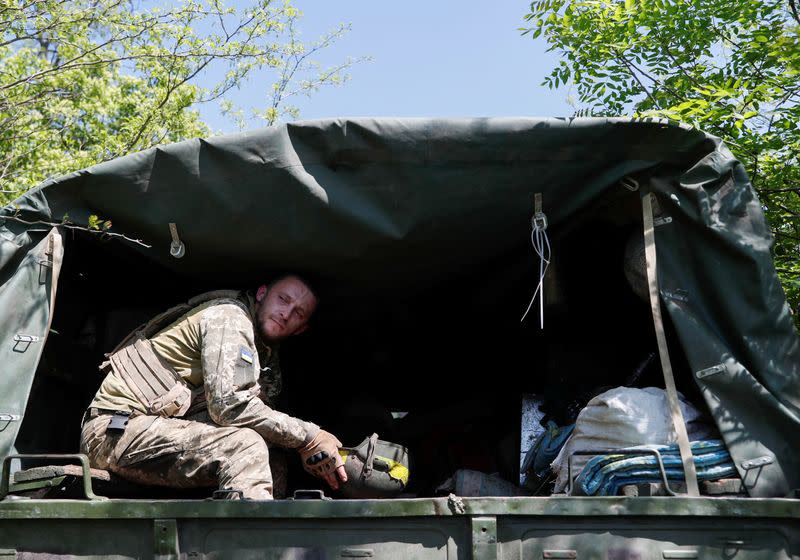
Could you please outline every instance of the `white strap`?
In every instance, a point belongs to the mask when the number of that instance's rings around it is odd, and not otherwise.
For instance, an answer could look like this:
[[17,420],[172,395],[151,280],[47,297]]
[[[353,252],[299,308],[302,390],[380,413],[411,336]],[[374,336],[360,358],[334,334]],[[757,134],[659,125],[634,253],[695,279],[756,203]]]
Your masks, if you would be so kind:
[[654,195],[650,193],[642,197],[643,213],[645,250],[651,307],[665,384],[667,398],[675,430],[677,435],[680,453],[684,469],[688,496],[699,497],[699,490],[696,471],[685,422],[681,411],[668,352],[661,313],[657,273],[657,265],[652,203]]
[[521,319],[521,323],[525,319],[533,304],[538,293],[539,296],[540,320],[540,328],[543,329],[544,325],[544,280],[546,272],[550,262],[551,249],[548,237],[546,231],[548,225],[546,216],[542,210],[542,198],[541,193],[535,193],[535,206],[534,215],[531,222],[532,226],[531,241],[533,247],[539,258],[539,280],[536,289],[526,310]]

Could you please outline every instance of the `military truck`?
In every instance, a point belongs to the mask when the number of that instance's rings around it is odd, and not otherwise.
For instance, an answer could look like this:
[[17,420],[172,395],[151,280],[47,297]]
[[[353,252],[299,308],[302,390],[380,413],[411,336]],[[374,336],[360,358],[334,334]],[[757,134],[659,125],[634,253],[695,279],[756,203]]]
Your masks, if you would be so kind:
[[[4,467],[0,484],[0,558],[310,558],[585,559],[629,560],[693,558],[800,559],[800,343],[770,256],[771,236],[759,202],[744,170],[720,140],[698,130],[662,121],[594,118],[516,118],[448,119],[343,118],[292,123],[267,129],[160,146],[48,181],[0,210],[0,451]],[[139,487],[92,468],[77,452],[80,418],[102,379],[99,362],[131,329],[160,311],[211,289],[246,289],[287,270],[313,279],[322,303],[309,332],[283,345],[284,410],[334,431],[349,446],[373,432],[410,450],[410,481],[404,493],[392,499],[343,499],[306,475],[289,455],[289,496],[271,502],[218,500],[209,492]],[[736,473],[722,493],[700,484],[698,494],[671,484],[635,487],[624,495],[582,496],[519,485],[526,434],[524,403],[537,402],[546,418],[569,420],[599,389],[627,385],[679,392],[708,416],[730,455]],[[631,240],[641,240],[652,272],[643,282],[652,299],[638,295],[625,259]],[[483,473],[520,490],[441,488],[457,472]]]

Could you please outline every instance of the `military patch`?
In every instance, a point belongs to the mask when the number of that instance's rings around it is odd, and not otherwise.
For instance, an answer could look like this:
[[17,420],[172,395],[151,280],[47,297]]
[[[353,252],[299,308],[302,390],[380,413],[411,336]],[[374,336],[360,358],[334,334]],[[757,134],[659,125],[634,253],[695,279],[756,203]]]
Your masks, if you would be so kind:
[[258,363],[258,356],[249,348],[244,346],[240,346],[239,353],[239,358],[235,363],[233,382],[236,388],[250,385],[256,381],[258,376],[256,366]]

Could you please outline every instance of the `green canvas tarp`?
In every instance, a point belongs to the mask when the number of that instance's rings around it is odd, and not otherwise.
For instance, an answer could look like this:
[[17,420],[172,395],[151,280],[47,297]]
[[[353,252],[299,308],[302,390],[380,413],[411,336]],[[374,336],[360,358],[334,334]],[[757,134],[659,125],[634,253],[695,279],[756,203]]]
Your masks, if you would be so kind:
[[[0,211],[0,337],[0,455],[9,454],[25,411],[37,363],[47,337],[59,258],[50,224],[87,223],[90,214],[113,223],[111,231],[145,242],[150,248],[117,238],[97,242],[135,254],[177,279],[200,279],[207,285],[256,283],[265,270],[299,270],[320,280],[332,309],[345,308],[366,292],[379,307],[401,294],[423,294],[465,277],[501,287],[520,271],[503,268],[504,255],[519,255],[535,266],[529,240],[534,193],[541,193],[550,235],[576,227],[592,212],[615,212],[641,222],[640,196],[655,192],[662,220],[656,230],[661,298],[689,368],[752,496],[782,496],[800,486],[800,343],[770,257],[771,237],[758,200],[743,169],[719,140],[699,131],[660,122],[619,119],[417,119],[367,118],[306,121],[250,132],[188,141],[149,149],[46,182]],[[122,272],[108,269],[109,283],[122,274],[143,285],[160,283],[148,269],[133,267]],[[171,223],[186,248],[183,258],[170,256]],[[69,259],[73,231],[63,227],[65,259]],[[585,270],[585,289],[592,290],[592,277],[604,271]]]

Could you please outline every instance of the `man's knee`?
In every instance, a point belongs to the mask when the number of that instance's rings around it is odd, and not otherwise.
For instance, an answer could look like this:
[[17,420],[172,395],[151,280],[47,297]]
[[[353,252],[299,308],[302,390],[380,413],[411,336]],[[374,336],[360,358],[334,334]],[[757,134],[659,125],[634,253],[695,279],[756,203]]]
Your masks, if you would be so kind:
[[245,454],[261,458],[266,463],[269,459],[269,452],[267,444],[259,434],[250,428],[238,428],[229,438],[230,453],[240,455]]

